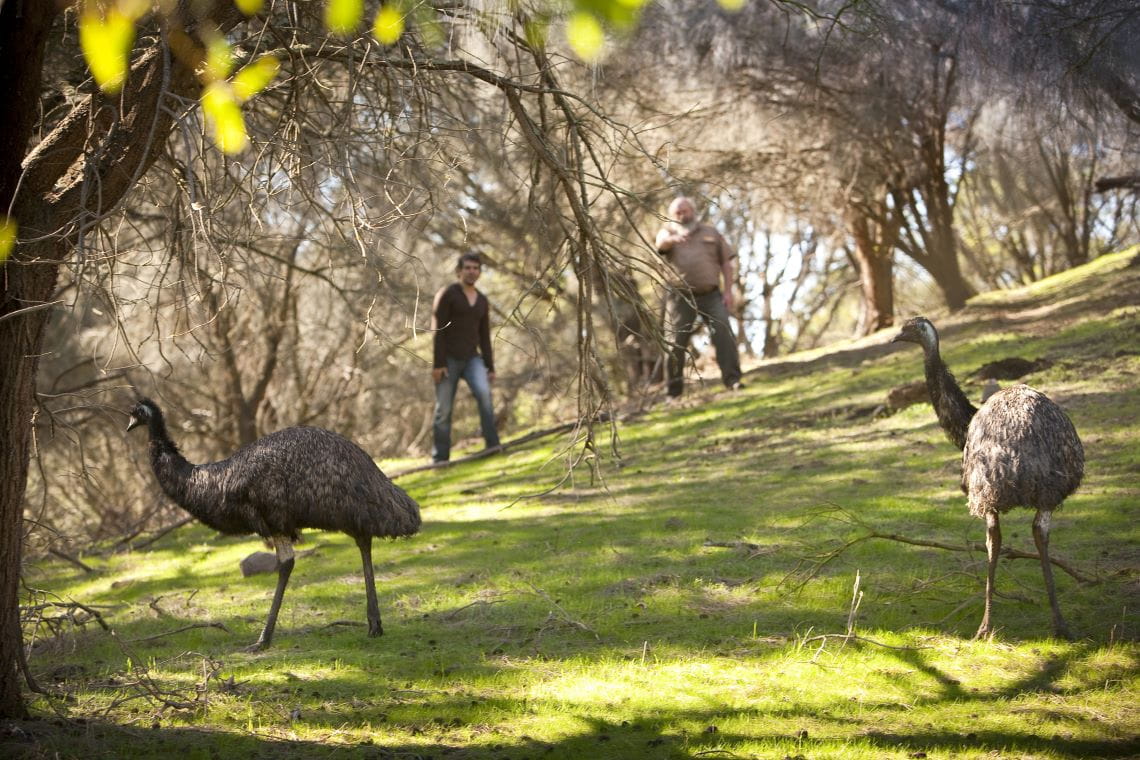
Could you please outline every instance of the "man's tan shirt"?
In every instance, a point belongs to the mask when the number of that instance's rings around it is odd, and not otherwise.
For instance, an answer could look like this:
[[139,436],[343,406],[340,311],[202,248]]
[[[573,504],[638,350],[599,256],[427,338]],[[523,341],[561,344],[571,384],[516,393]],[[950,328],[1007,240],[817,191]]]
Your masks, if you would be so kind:
[[[658,252],[668,259],[680,275],[683,281],[695,294],[700,295],[720,287],[720,278],[724,264],[735,257],[735,253],[722,236],[714,227],[706,224],[698,224],[683,241],[674,243],[671,247],[665,248],[658,247]],[[676,225],[671,223],[667,229],[676,229]]]

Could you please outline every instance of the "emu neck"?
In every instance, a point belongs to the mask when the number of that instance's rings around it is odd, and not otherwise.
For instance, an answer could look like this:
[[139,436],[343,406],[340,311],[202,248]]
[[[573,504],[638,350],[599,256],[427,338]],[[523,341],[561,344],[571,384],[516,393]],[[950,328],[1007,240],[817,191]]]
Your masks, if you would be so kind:
[[924,346],[925,359],[924,364],[926,382],[932,405],[942,427],[951,441],[961,450],[965,447],[966,435],[970,422],[977,410],[970,402],[941,358],[937,343],[932,346]]
[[164,421],[160,415],[156,415],[148,421],[149,439],[149,448],[152,466],[157,479],[164,492],[183,507],[187,507],[187,485],[194,466],[186,460],[167,433]]

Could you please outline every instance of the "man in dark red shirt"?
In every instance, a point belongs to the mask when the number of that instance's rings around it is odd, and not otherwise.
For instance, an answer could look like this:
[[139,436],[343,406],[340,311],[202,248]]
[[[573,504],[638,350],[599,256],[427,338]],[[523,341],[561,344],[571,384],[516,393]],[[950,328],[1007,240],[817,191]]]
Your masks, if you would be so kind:
[[436,391],[436,402],[433,420],[433,462],[448,462],[450,454],[451,422],[455,395],[460,378],[466,381],[477,403],[483,436],[488,449],[498,449],[500,444],[494,421],[491,386],[495,376],[489,324],[489,301],[475,286],[481,274],[481,260],[478,254],[466,253],[461,256],[456,269],[458,281],[439,290],[434,299],[432,325],[434,340],[432,377]]

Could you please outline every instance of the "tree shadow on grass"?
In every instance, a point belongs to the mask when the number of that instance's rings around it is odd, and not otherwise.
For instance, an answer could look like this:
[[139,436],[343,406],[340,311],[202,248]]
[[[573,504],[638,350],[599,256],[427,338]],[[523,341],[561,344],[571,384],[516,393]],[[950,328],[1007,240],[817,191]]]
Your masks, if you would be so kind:
[[[844,736],[810,710],[788,711],[777,717],[789,727],[787,733],[745,734],[731,729],[741,721],[765,719],[765,713],[748,709],[728,710],[669,710],[653,717],[635,716],[620,721],[578,716],[579,731],[554,742],[517,734],[470,740],[480,727],[462,727],[433,719],[416,726],[400,726],[418,740],[392,741],[385,736],[391,731],[382,725],[361,742],[341,737],[327,741],[308,740],[170,726],[127,726],[102,722],[55,719],[0,722],[0,756],[16,760],[48,758],[171,758],[272,758],[277,759],[350,757],[368,760],[457,759],[535,760],[546,758],[664,759],[717,756],[754,756],[759,747],[765,757],[808,757],[883,752],[922,758],[924,752],[951,753],[964,752],[1078,758],[1126,758],[1140,754],[1140,738],[1134,737],[1098,741],[1069,738],[1053,732],[973,730],[968,724],[960,730],[873,730],[857,736]],[[812,732],[798,726],[812,725]]]

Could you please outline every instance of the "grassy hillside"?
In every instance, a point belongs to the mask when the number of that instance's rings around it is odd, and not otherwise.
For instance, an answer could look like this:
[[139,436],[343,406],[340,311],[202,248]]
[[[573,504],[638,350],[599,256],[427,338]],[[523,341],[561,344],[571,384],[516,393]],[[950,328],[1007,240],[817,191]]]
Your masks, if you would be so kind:
[[[1023,379],[1063,405],[1081,432],[1088,458],[1086,482],[1055,518],[1052,550],[1089,581],[1057,572],[1060,602],[1078,641],[1052,642],[1040,567],[1034,559],[1001,561],[992,640],[971,641],[981,615],[985,550],[958,551],[878,537],[887,534],[964,550],[984,538],[984,525],[968,515],[957,482],[959,456],[924,403],[891,416],[873,413],[891,387],[921,378],[921,351],[913,345],[887,345],[888,335],[757,367],[740,394],[696,392],[619,426],[621,462],[568,469],[567,440],[541,440],[497,457],[399,478],[423,506],[424,532],[409,541],[376,544],[375,558],[386,635],[367,640],[358,552],[346,535],[311,533],[297,562],[272,649],[255,655],[241,649],[256,638],[272,593],[274,575],[241,579],[236,563],[261,545],[254,539],[222,538],[197,525],[170,534],[145,552],[86,558],[95,574],[57,563],[27,568],[40,603],[79,601],[102,617],[110,632],[81,610],[38,629],[31,670],[51,694],[33,700],[41,720],[0,726],[0,756],[105,757],[647,758],[720,757],[793,758],[1076,758],[1140,756],[1140,588],[1140,258],[1121,254],[1015,293],[987,294],[955,317],[939,319],[945,358],[975,400],[982,389],[966,377],[983,363],[1007,356],[1051,359],[1052,367]],[[1002,522],[1007,545],[1032,552],[1031,511],[1018,510]],[[44,616],[61,616],[68,608],[47,606]]]

